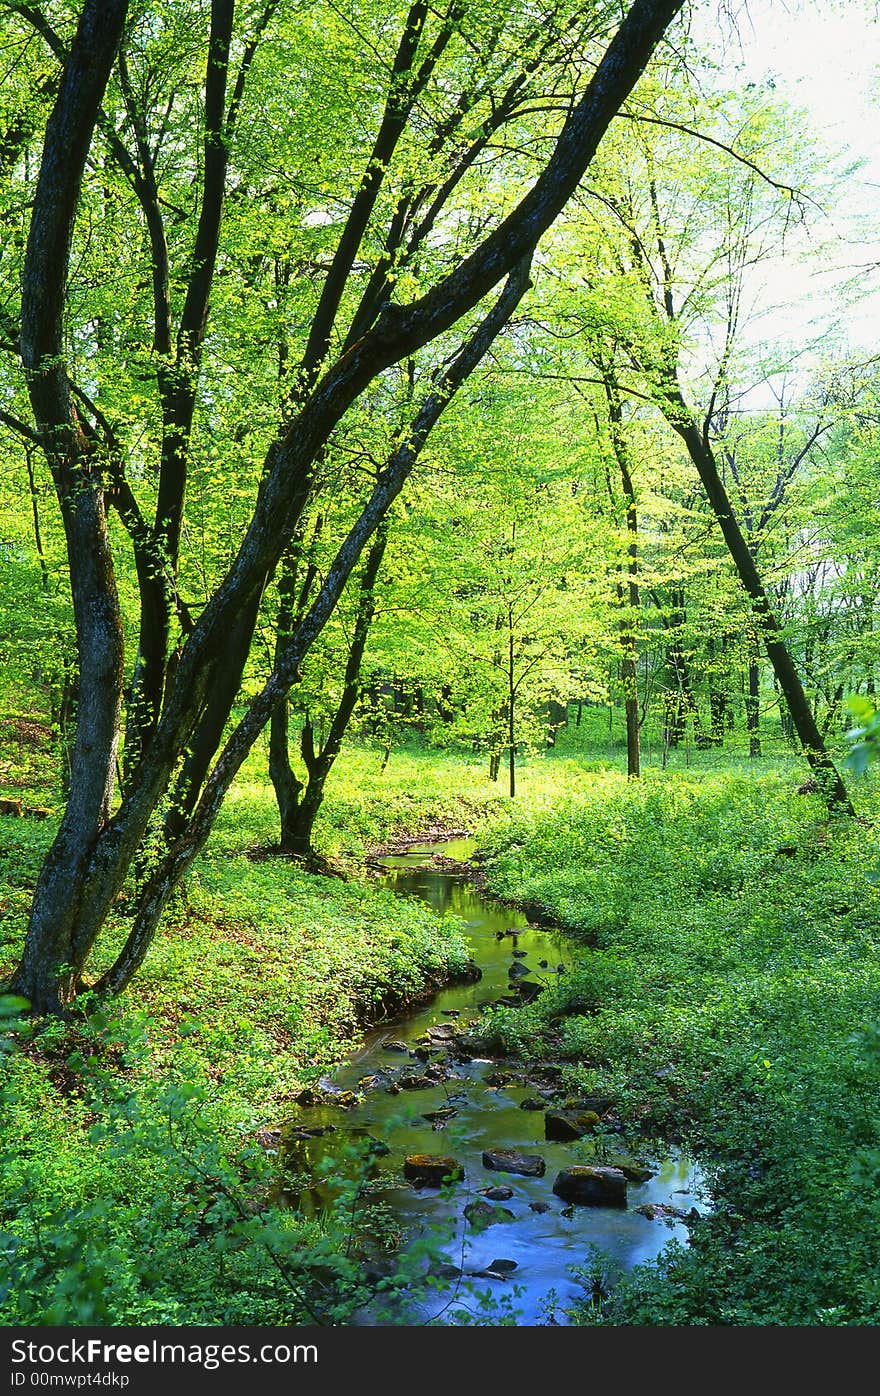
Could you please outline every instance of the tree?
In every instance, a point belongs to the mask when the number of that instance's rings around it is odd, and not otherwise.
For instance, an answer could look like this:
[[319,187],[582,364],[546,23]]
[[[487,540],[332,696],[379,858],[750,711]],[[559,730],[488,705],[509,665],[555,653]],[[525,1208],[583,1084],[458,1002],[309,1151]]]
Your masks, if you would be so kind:
[[[361,692],[360,673],[375,609],[375,590],[388,540],[388,517],[380,522],[372,539],[358,584],[358,599],[338,698],[329,716],[326,735],[316,740],[315,726],[310,713],[305,714],[300,734],[299,751],[305,770],[305,781],[300,781],[294,772],[290,757],[289,712],[286,699],[282,699],[271,718],[269,770],[279,809],[281,852],[309,859],[314,856],[312,842],[314,825],[323,800],[326,782],[338,755]],[[290,611],[280,615],[275,667],[284,662],[284,650],[295,625],[292,605]],[[289,591],[282,599],[283,608],[294,599]]]
[[[724,404],[740,309],[741,273],[747,260],[759,254],[753,243],[758,229],[763,237],[769,215],[756,211],[756,184],[768,182],[759,172],[747,122],[740,134],[740,153],[728,146],[737,175],[728,171],[709,188],[705,171],[700,173],[691,199],[683,199],[681,179],[675,177],[663,188],[648,140],[637,136],[624,177],[614,168],[596,190],[599,202],[611,215],[618,230],[610,260],[618,287],[609,295],[607,273],[587,277],[591,307],[585,318],[592,334],[599,296],[606,296],[614,310],[604,317],[611,340],[625,344],[633,369],[684,446],[700,480],[751,607],[755,623],[805,755],[831,808],[853,813],[845,786],[828,752],[766,588],[724,484],[714,448],[716,415]],[[689,403],[683,363],[688,332],[716,310],[722,301],[720,342],[713,365],[707,366],[708,387],[701,413]],[[784,190],[788,207],[793,190]],[[705,358],[713,356],[711,338]],[[764,128],[758,123],[759,147]]]
[[[627,748],[627,775],[634,780],[640,776],[640,710],[637,679],[640,595],[639,574],[638,508],[620,390],[613,361],[602,361],[600,350],[598,368],[600,373],[607,411],[608,434],[622,489],[627,536],[626,554],[627,587],[625,596],[622,584],[618,582],[618,593],[621,605],[627,607],[620,627],[621,647],[621,674],[623,682]],[[609,493],[614,504],[615,492],[609,476]]]
[[[404,135],[414,130],[418,98],[430,81],[439,101],[448,91],[434,71],[464,21],[457,5],[435,19],[420,2],[403,16],[372,151],[347,210],[310,322],[303,358],[281,424],[264,455],[256,501],[240,548],[197,618],[179,606],[180,640],[168,665],[156,722],[156,686],[119,808],[111,807],[125,677],[123,624],[106,506],[115,492],[133,537],[142,528],[119,463],[118,436],[99,403],[78,383],[64,317],[71,319],[70,255],[94,131],[115,131],[102,106],[127,19],[128,5],[84,0],[45,133],[22,270],[21,358],[36,431],[48,459],[65,528],[77,636],[80,698],[70,798],[37,882],[23,956],[14,983],[37,1011],[64,1011],[77,996],[91,952],[121,887],[170,797],[165,849],[138,887],[133,923],[123,953],[100,984],[121,989],[139,966],[171,891],[205,839],[240,763],[293,681],[370,538],[412,469],[421,442],[471,358],[482,356],[526,290],[529,255],[577,187],[619,105],[633,87],[682,0],[634,0],[567,116],[543,169],[489,232],[462,256],[448,234],[449,259],[424,290],[395,256],[370,261],[364,235],[381,227],[383,182]],[[282,661],[225,741],[216,701],[221,691],[227,718],[262,594],[311,496],[324,447],[352,404],[389,366],[416,355],[474,313],[463,343],[443,349],[449,363],[416,412],[409,435],[377,480]],[[228,178],[228,131],[237,119],[255,41],[236,32],[233,0],[213,0],[204,91],[202,181],[225,191]],[[444,181],[427,179],[414,194],[416,251],[487,144],[483,129],[462,151],[462,120],[470,110],[470,82],[434,121],[433,136],[459,149],[459,159]],[[198,219],[191,263],[199,288],[211,265],[223,208],[212,207],[209,230]],[[175,382],[189,395],[201,352],[187,329],[178,350],[188,360],[174,369]],[[177,526],[174,508],[158,513],[166,553],[171,554]],[[162,266],[151,233],[150,267],[154,291]],[[529,77],[542,71],[542,49],[536,33]],[[232,51],[241,55],[230,96],[226,85]],[[506,287],[488,310],[481,303],[506,276]],[[355,269],[362,248],[368,255],[366,285]],[[179,472],[174,464],[166,477],[171,489]],[[185,497],[178,478],[175,503]],[[271,6],[256,25],[272,20]],[[389,217],[400,217],[399,197]]]

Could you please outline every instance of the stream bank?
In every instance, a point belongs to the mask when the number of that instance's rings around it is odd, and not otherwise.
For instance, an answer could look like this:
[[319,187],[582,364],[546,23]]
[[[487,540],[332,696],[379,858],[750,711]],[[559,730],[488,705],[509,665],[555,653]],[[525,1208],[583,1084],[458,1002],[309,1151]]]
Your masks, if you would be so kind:
[[[288,1201],[305,1211],[334,1207],[354,1139],[368,1140],[370,1197],[381,1200],[406,1250],[427,1246],[425,1267],[438,1289],[412,1301],[394,1320],[416,1323],[469,1321],[485,1292],[499,1314],[515,1314],[518,1323],[565,1322],[565,1307],[585,1295],[578,1267],[629,1269],[654,1258],[673,1235],[686,1241],[688,1215],[702,1208],[699,1171],[685,1156],[668,1150],[661,1155],[630,1146],[610,1097],[570,1097],[560,1062],[508,1060],[471,1055],[467,1035],[488,1005],[526,1001],[565,971],[567,943],[556,929],[530,923],[471,882],[467,865],[474,847],[470,841],[452,840],[382,857],[385,881],[399,895],[419,898],[436,910],[461,917],[480,975],[473,982],[444,987],[429,1004],[369,1032],[356,1052],[316,1089],[300,1093],[298,1115],[282,1129],[281,1152],[292,1175],[309,1181],[292,1186]],[[367,1311],[359,1321],[383,1322]]]

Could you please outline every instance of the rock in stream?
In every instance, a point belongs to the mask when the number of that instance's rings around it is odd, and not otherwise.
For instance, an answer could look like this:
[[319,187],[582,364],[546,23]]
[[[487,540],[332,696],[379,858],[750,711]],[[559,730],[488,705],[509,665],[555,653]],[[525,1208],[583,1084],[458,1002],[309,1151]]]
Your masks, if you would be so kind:
[[403,1168],[404,1177],[416,1186],[441,1187],[445,1182],[461,1181],[464,1177],[464,1169],[453,1156],[415,1154],[405,1157]]
[[627,1179],[620,1169],[604,1166],[574,1165],[561,1170],[554,1181],[553,1192],[566,1202],[592,1206],[625,1206],[627,1199]]
[[482,1152],[483,1166],[490,1170],[507,1172],[530,1177],[539,1177],[544,1175],[546,1167],[544,1158],[539,1155],[526,1155],[510,1149],[495,1149]]

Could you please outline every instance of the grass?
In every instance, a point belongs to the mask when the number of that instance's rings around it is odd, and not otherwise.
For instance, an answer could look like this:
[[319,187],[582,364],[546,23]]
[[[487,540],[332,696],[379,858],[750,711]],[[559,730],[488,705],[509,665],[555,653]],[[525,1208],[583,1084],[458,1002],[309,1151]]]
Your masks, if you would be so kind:
[[[612,1092],[630,1125],[645,1133],[683,1141],[704,1160],[715,1202],[713,1214],[692,1229],[690,1248],[671,1247],[661,1265],[631,1275],[599,1313],[602,1322],[633,1324],[874,1324],[878,1321],[880,1106],[876,1026],[880,1020],[880,895],[875,844],[862,823],[829,821],[816,797],[794,795],[788,779],[706,775],[647,779],[636,788],[606,776],[585,798],[560,800],[549,810],[506,812],[482,842],[489,885],[501,894],[539,904],[574,932],[578,945],[571,973],[527,1011],[495,1010],[484,1035],[487,1047],[567,1058],[570,1085]],[[596,1322],[593,1305],[580,1318]]]
[[[296,1092],[340,1060],[365,1023],[393,1012],[463,966],[467,953],[456,923],[386,893],[355,873],[365,850],[430,825],[476,829],[491,887],[505,897],[539,904],[573,931],[571,972],[530,1009],[493,1011],[486,1039],[507,1051],[563,1056],[572,1086],[609,1087],[637,1129],[686,1141],[706,1162],[716,1204],[685,1250],[672,1248],[661,1265],[632,1275],[603,1307],[586,1306],[581,1322],[661,1324],[877,1322],[878,1057],[874,1033],[880,1005],[880,933],[874,847],[866,826],[829,823],[815,798],[795,794],[804,767],[783,755],[750,764],[716,751],[682,752],[634,786],[620,774],[621,752],[571,728],[546,757],[522,761],[516,803],[487,781],[484,760],[422,751],[395,751],[383,773],[381,751],[351,746],[334,772],[315,838],[320,851],[349,874],[346,880],[309,875],[289,861],[263,856],[278,834],[262,749],[254,751],[128,994],[72,1024],[53,1024],[5,1056],[0,1250],[12,1282],[0,1296],[8,1323],[263,1323],[348,1321],[366,1294],[364,1277],[346,1257],[355,1198],[342,1199],[337,1216],[307,1220],[274,1204],[278,1164],[258,1140],[284,1117]],[[23,936],[30,893],[55,822],[0,818],[0,973],[11,968]],[[54,805],[49,737],[19,723],[12,731],[24,754],[7,758],[5,795],[27,790],[27,803]],[[96,962],[107,963],[126,928],[121,914]],[[868,782],[859,791],[860,810],[871,817],[875,800]],[[360,1223],[379,1229],[388,1221],[364,1206]]]
[[[168,913],[135,985],[107,1011],[98,1005],[78,1022],[49,1024],[5,1056],[0,1180],[0,1305],[7,1323],[262,1324],[337,1320],[364,1299],[364,1277],[345,1257],[355,1204],[360,1226],[379,1226],[371,1210],[343,1192],[336,1216],[309,1221],[271,1202],[278,1162],[257,1141],[290,1114],[293,1096],[344,1056],[366,1022],[382,1020],[463,970],[469,955],[456,921],[381,889],[370,879],[311,876],[289,860],[260,856],[277,835],[269,792],[251,769],[229,799],[207,848]],[[321,827],[322,847],[352,865],[358,851],[399,831],[475,815],[436,773],[418,782],[419,798],[406,794],[414,777],[409,761],[400,762],[399,800],[389,777],[370,788],[365,772],[379,761],[353,752],[348,775],[343,767]],[[23,938],[30,895],[55,822],[6,817],[0,821],[0,974],[11,970]],[[110,960],[126,929],[120,914],[95,960],[96,971]]]

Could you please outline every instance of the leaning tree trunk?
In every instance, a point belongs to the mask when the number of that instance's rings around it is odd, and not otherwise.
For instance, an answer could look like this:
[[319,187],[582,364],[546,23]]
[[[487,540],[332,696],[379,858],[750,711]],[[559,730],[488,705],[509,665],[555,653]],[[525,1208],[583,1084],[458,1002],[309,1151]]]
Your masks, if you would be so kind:
[[[424,443],[446,406],[505,326],[530,285],[530,258],[524,258],[512,271],[499,298],[452,361],[420,409],[406,437],[377,478],[370,497],[338,551],[321,588],[263,689],[253,700],[227,740],[206,782],[185,828],[167,850],[140,895],[131,931],[114,965],[103,975],[96,988],[120,992],[141,965],[171,893],[206,841],[232,780],[280,701],[297,680],[307,654],[328,621],[357,562],[410,475]],[[131,821],[146,818],[158,799],[162,774],[154,759],[155,777],[151,803],[133,801],[117,815],[120,838],[132,840]],[[188,655],[183,655],[175,691],[188,705],[184,714],[196,713],[204,699],[204,685],[193,694],[184,665]],[[160,723],[159,738],[174,711],[170,707]],[[104,894],[114,885],[108,878],[97,885]],[[110,869],[111,877],[119,871],[115,860]],[[298,420],[309,420],[305,409]],[[309,485],[307,477],[299,493]]]
[[854,811],[842,779],[826,748],[796,668],[782,634],[750,549],[734,515],[732,507],[719,473],[711,447],[692,419],[679,390],[668,394],[666,403],[668,419],[684,442],[700,477],[742,583],[750,599],[767,654],[806,758],[830,809],[853,815]]
[[183,833],[194,808],[216,752],[240,688],[258,616],[261,592],[257,592],[234,618],[230,626],[224,653],[212,668],[207,692],[195,729],[184,753],[183,761],[174,783],[162,830],[165,843],[170,844]]

